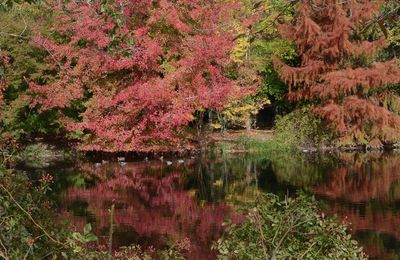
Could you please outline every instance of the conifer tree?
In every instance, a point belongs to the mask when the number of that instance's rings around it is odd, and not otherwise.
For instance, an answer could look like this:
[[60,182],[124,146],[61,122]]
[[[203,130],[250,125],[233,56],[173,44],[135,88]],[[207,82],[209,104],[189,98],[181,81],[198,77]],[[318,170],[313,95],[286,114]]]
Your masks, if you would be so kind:
[[379,53],[386,45],[386,38],[382,37],[372,37],[365,32],[369,25],[376,22],[376,18],[382,3],[368,0],[353,1],[323,0],[302,0],[299,5],[299,10],[294,22],[290,24],[286,23],[279,28],[282,36],[295,42],[301,59],[297,67],[288,66],[278,59],[274,61],[275,67],[279,69],[281,77],[289,86],[289,100],[294,101],[306,101],[313,104],[312,111],[322,118],[328,126],[336,130],[341,141],[360,142],[390,142],[400,137],[400,118],[397,112],[400,104],[400,100],[396,92],[395,85],[400,83],[400,69],[397,59],[382,61],[377,59]]

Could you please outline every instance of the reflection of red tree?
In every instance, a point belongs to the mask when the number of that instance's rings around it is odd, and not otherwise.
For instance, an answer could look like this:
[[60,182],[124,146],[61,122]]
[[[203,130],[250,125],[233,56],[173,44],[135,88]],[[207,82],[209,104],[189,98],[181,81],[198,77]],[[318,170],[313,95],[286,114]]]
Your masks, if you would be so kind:
[[[350,232],[353,234],[364,231],[372,231],[379,234],[388,234],[394,237],[398,240],[400,240],[400,217],[392,212],[384,209],[380,210],[373,210],[368,208],[361,213],[357,207],[345,207],[341,204],[337,202],[332,202],[330,212],[326,213],[333,213],[338,214],[339,218],[349,224]],[[374,257],[378,257],[382,259],[391,259],[389,258],[383,258],[383,254],[388,254],[379,246],[378,242],[371,244],[365,244],[366,241],[362,241],[362,245],[369,256]]]
[[397,259],[395,252],[389,252],[382,247],[379,243],[379,241],[375,241],[376,243],[366,245],[362,245],[365,253],[371,258],[384,259]]
[[[400,165],[400,157],[395,155],[386,155],[369,153],[364,155],[354,155],[348,154],[342,155],[342,161],[344,165],[330,173],[327,181],[323,184],[313,188],[315,193],[330,200],[331,208],[328,213],[338,215],[340,219],[350,223],[351,232],[354,234],[364,231],[370,231],[383,234],[388,234],[400,241],[400,216],[389,207],[384,205],[389,202],[400,199],[400,193],[396,189],[396,185],[400,179],[400,171],[397,166]],[[376,243],[372,245],[363,244],[367,254],[373,257],[378,257],[383,259],[387,259],[389,253]],[[379,209],[367,207],[371,200],[380,205]],[[338,198],[342,202],[337,202]]]
[[376,156],[372,154],[370,156],[359,158],[355,158],[347,157],[348,161],[345,165],[329,174],[329,178],[327,182],[314,188],[314,192],[334,200],[340,198],[353,203],[365,202],[375,198],[384,201],[389,200],[390,193],[389,192],[393,184],[400,179],[400,171],[397,166],[400,165],[400,157],[393,156],[381,157],[376,158]]
[[[96,186],[86,189],[70,188],[64,198],[67,203],[78,201],[84,201],[88,203],[88,210],[96,217],[95,232],[99,235],[107,230],[109,225],[109,209],[114,202],[116,206],[115,221],[121,232],[130,227],[139,238],[156,247],[164,247],[167,237],[175,241],[179,241],[186,238],[191,239],[191,248],[188,256],[201,259],[207,259],[214,256],[210,250],[210,241],[217,239],[223,230],[222,224],[227,217],[234,217],[227,205],[213,205],[199,206],[195,199],[183,190],[183,183],[179,174],[173,174],[166,176],[142,175],[143,167],[137,164],[128,164],[124,169],[115,164],[109,164],[105,167],[93,169],[91,173],[95,178],[104,179],[108,172],[113,171],[113,177],[100,182]],[[84,218],[74,217],[70,219],[73,225],[80,227],[85,224]],[[85,165],[87,170],[92,168]]]

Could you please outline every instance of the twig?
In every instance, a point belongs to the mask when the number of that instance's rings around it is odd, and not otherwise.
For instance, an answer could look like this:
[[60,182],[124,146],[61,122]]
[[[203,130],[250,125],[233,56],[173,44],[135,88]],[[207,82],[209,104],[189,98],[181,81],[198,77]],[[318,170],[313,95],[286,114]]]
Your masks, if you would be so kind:
[[[281,238],[277,245],[276,245],[274,250],[273,251],[272,258],[270,259],[274,260],[276,259],[276,255],[278,251],[278,250],[288,235],[293,229],[293,228],[297,226],[293,224],[296,222],[296,218],[294,219],[291,218],[290,224],[288,228]],[[289,215],[290,217],[290,214]]]
[[113,225],[114,219],[115,205],[113,204],[110,211],[110,221],[109,238],[109,250],[108,255],[109,253],[108,259],[111,260],[112,258],[112,252],[113,234],[114,230]]
[[274,260],[276,259],[276,255],[281,245],[286,238],[289,233],[292,229],[292,226],[289,226],[289,227],[282,237],[273,251],[272,256],[272,258],[270,259]]
[[27,26],[28,27],[24,17],[22,15],[22,19],[23,21],[25,26],[23,30],[20,34],[21,37],[25,32],[27,30]]
[[0,244],[2,247],[4,251],[4,252],[0,250],[0,256],[4,258],[6,260],[10,259],[8,257],[8,252],[1,239],[0,240]]
[[30,251],[31,251],[32,248],[34,243],[33,243],[29,246],[28,250],[25,255],[23,259],[26,260],[28,256]]
[[41,235],[37,237],[33,240],[33,241],[29,247],[29,248],[24,257],[24,260],[26,260],[28,256],[28,255],[31,250],[33,246],[35,241],[38,239],[39,239],[45,235]]
[[262,245],[265,258],[266,259],[268,259],[268,251],[266,245],[265,246],[266,239],[264,235],[260,220],[260,215],[258,211],[255,214],[255,221],[260,232]]
[[55,239],[40,225],[34,220],[30,213],[25,210],[14,198],[12,194],[9,192],[7,188],[6,188],[1,184],[0,183],[0,188],[2,188],[11,199],[22,212],[28,216],[28,217],[36,227],[38,227],[44,234],[46,236],[54,243],[60,245],[64,246],[64,244],[59,241]]
[[9,260],[8,256],[0,250],[0,257],[3,258],[5,259],[3,260]]
[[307,250],[303,253],[299,259],[303,259],[306,254],[313,248],[316,243],[315,241],[314,241]]

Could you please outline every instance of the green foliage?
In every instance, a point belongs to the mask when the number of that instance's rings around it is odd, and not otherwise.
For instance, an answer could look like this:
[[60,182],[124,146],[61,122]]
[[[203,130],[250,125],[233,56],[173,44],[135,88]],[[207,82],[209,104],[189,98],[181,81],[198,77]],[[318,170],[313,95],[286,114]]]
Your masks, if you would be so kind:
[[7,87],[3,94],[4,98],[4,103],[0,108],[1,119],[0,120],[0,126],[18,137],[31,132],[47,133],[59,131],[59,125],[54,122],[58,115],[53,111],[47,111],[44,113],[39,113],[37,109],[32,109],[30,106],[31,101],[27,92],[28,86],[28,81],[43,83],[47,82],[53,78],[53,70],[46,62],[47,52],[31,45],[31,38],[35,33],[39,33],[46,35],[51,32],[52,12],[41,6],[35,6],[27,4],[18,4],[6,12],[0,14],[0,24],[2,24],[2,28],[0,32],[0,51],[5,52],[9,60],[9,64],[3,68],[2,74],[7,84]]
[[287,198],[283,201],[273,195],[269,195],[260,197],[255,204],[254,208],[250,209],[246,220],[242,223],[238,225],[231,225],[226,234],[216,243],[215,247],[219,253],[219,259],[366,259],[366,257],[357,243],[346,232],[346,227],[337,223],[335,219],[326,217],[322,214],[318,214],[319,210],[314,199],[302,194],[296,198]]
[[282,82],[272,64],[272,57],[277,57],[290,64],[296,61],[297,56],[296,49],[294,44],[279,37],[277,29],[277,25],[285,21],[289,21],[293,18],[294,8],[292,4],[281,0],[263,0],[260,8],[262,11],[262,17],[256,25],[256,31],[260,32],[260,37],[257,37],[252,44],[251,54],[256,64],[257,70],[263,79],[263,85],[259,88],[256,96],[260,98],[265,97],[269,97],[279,112],[284,111],[290,108],[285,96],[288,92],[288,88],[286,84]]
[[11,10],[16,4],[28,3],[29,4],[39,4],[40,2],[40,0],[1,0],[0,3],[0,12],[3,12]]
[[[213,151],[218,151],[222,152],[222,157],[225,158],[229,156],[229,151],[246,151],[240,161],[241,163],[246,162],[251,164],[264,165],[266,168],[260,172],[269,171],[273,171],[279,182],[309,191],[317,184],[322,182],[326,176],[325,172],[329,172],[336,168],[338,164],[341,165],[345,162],[332,153],[328,156],[323,153],[315,153],[311,151],[304,152],[297,148],[281,142],[275,139],[264,140],[259,138],[245,136],[241,136],[232,142],[232,144],[225,142],[218,144]],[[246,167],[240,164],[233,167],[236,170],[230,170],[230,173],[235,175],[240,176]],[[234,157],[239,156],[235,152]]]
[[39,7],[23,4],[15,6],[12,10],[0,15],[0,23],[3,25],[0,36],[0,47],[2,51],[6,51],[10,59],[10,63],[9,70],[6,71],[7,81],[10,87],[5,94],[6,98],[12,100],[16,98],[16,92],[24,90],[28,87],[25,78],[35,81],[42,82],[48,80],[50,76],[48,71],[50,67],[46,65],[44,60],[49,53],[33,46],[29,42],[34,32],[39,33],[47,34],[51,31],[52,12],[43,7]]
[[16,99],[8,102],[0,108],[2,116],[0,120],[0,124],[10,133],[18,138],[23,136],[32,132],[37,133],[45,134],[54,133],[56,134],[60,132],[60,125],[56,121],[58,117],[56,112],[51,110],[40,113],[37,109],[32,109],[28,106],[30,102],[22,97],[17,97]]
[[260,60],[258,69],[260,74],[263,78],[263,84],[258,90],[257,97],[261,97],[268,96],[277,108],[278,112],[284,111],[290,109],[290,105],[286,99],[286,95],[288,92],[288,87],[280,78],[271,61],[273,56],[279,57],[289,63],[293,62],[297,56],[294,45],[284,40],[277,38],[265,40],[261,39],[255,41],[253,50],[255,57]]
[[291,108],[286,99],[288,88],[286,84],[282,82],[272,64],[272,57],[275,56],[289,63],[294,62],[297,56],[294,44],[279,38],[277,30],[277,24],[281,22],[291,20],[293,12],[293,6],[286,1],[278,0],[267,0],[259,1],[243,0],[244,11],[252,15],[256,13],[260,14],[260,18],[252,25],[252,29],[245,31],[238,31],[239,36],[236,40],[236,45],[231,54],[231,59],[240,64],[246,64],[260,76],[262,80],[254,93],[231,103],[224,109],[221,115],[224,122],[233,126],[248,127],[249,118],[257,114],[264,106],[273,102],[278,111],[284,111]]
[[[20,173],[16,174],[11,170],[0,168],[0,258],[7,259],[40,259],[53,256],[53,259],[58,259],[57,256],[62,256],[62,259],[97,259],[101,260],[109,259],[108,251],[96,244],[97,238],[92,232],[91,224],[85,225],[82,233],[69,230],[67,226],[57,223],[52,219],[56,219],[51,208],[51,202],[47,201],[48,195],[47,193],[50,189],[50,184],[52,179],[50,175],[44,175],[37,183],[33,183],[25,174]],[[173,244],[172,246],[162,251],[153,252],[149,254],[145,252],[137,245],[122,248],[113,252],[114,258],[123,260],[128,259],[184,259],[180,251],[180,247]]]
[[[48,221],[49,215],[51,211],[50,206],[46,201],[45,196],[49,188],[48,184],[49,180],[48,176],[43,176],[41,180],[37,183],[30,182],[27,176],[21,173],[15,175],[11,170],[1,169],[2,175],[0,178],[0,245],[0,254],[6,259],[20,259],[24,257],[34,256],[43,256],[57,249],[60,245],[56,243],[63,233],[61,228],[55,228],[53,223]],[[44,233],[43,230],[57,230],[61,232]]]
[[26,166],[33,168],[46,168],[51,164],[58,161],[67,161],[72,159],[70,154],[64,150],[58,149],[54,146],[44,143],[37,143],[24,146],[18,154],[18,162]]
[[278,141],[274,138],[270,140],[263,140],[246,136],[241,136],[234,140],[234,145],[233,150],[244,150],[253,154],[261,154],[270,156],[272,154],[276,152],[291,152],[295,150],[294,148],[286,143],[282,143]]
[[332,140],[334,136],[334,132],[326,127],[322,121],[312,113],[308,107],[304,107],[294,111],[282,117],[277,118],[275,127],[276,141],[279,143],[286,144],[292,146],[301,146],[303,147],[327,144]]
[[[53,177],[48,174],[44,174],[37,179],[33,179],[24,172],[13,170],[14,161],[22,157],[16,139],[6,134],[0,136],[0,259],[56,259],[60,256],[64,259],[110,259],[108,252],[97,242],[97,238],[92,232],[92,228],[90,224],[85,225],[82,233],[71,231],[66,224],[55,221],[58,217],[53,210],[53,204],[49,199]],[[133,245],[117,250],[113,253],[115,259],[152,259],[154,258],[143,251],[139,246]],[[183,246],[173,244],[163,251],[152,252],[155,259],[183,259],[180,251]],[[37,160],[42,160],[48,157],[46,146],[38,144],[29,147],[25,150],[26,154],[39,153]]]
[[381,17],[383,17],[385,24],[386,22],[386,27],[388,31],[387,34],[389,43],[397,47],[400,47],[400,21],[399,17],[400,11],[400,4],[398,1],[388,0],[390,1],[386,1],[381,11]]
[[[35,259],[58,255],[62,253],[65,255],[77,256],[77,248],[84,248],[83,244],[94,241],[95,237],[90,233],[91,229],[90,226],[85,227],[83,235],[70,232],[64,225],[49,221],[53,219],[52,205],[48,200],[48,194],[52,180],[52,175],[44,174],[37,180],[33,180],[24,172],[17,172],[11,168],[19,156],[19,146],[12,137],[6,138],[0,136],[0,152],[2,156],[0,159],[0,258],[7,259]],[[73,257],[75,260],[80,258]]]
[[153,258],[148,254],[142,250],[140,246],[132,245],[134,246],[123,247],[117,252],[115,254],[114,259],[118,259],[122,260],[126,259],[133,260],[149,260]]

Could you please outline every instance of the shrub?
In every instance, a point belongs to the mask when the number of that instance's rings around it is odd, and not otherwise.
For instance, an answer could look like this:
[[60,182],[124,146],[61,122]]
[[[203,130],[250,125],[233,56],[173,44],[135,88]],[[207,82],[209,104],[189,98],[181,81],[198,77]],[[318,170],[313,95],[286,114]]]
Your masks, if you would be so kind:
[[288,198],[283,201],[274,195],[267,195],[263,196],[258,200],[252,209],[248,210],[247,220],[240,224],[230,226],[226,233],[214,246],[219,252],[218,259],[339,259],[367,259],[361,248],[346,232],[346,226],[339,224],[332,218],[328,218],[318,212],[319,210],[314,199],[302,194],[296,198]]
[[306,107],[301,109],[294,111],[282,117],[278,117],[276,121],[275,129],[276,137],[278,143],[287,144],[293,146],[314,146],[320,144],[326,144],[333,140],[334,136],[334,132],[326,127],[322,121],[311,112],[309,108]]

